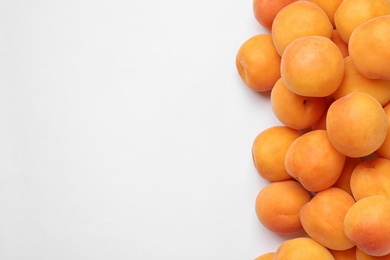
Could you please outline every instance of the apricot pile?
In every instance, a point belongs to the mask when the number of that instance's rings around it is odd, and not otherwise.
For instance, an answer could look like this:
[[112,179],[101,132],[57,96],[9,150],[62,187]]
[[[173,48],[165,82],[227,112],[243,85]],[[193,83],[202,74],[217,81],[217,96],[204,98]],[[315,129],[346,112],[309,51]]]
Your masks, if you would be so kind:
[[252,158],[257,174],[268,183],[260,189],[254,203],[255,213],[260,223],[270,231],[285,238],[276,250],[260,254],[255,259],[290,260],[321,259],[390,259],[390,44],[390,0],[253,0],[253,17],[269,32],[256,35],[245,41],[238,50],[235,58],[238,74],[244,84],[255,93],[261,93],[269,98],[273,113],[280,123],[261,130],[252,143]]

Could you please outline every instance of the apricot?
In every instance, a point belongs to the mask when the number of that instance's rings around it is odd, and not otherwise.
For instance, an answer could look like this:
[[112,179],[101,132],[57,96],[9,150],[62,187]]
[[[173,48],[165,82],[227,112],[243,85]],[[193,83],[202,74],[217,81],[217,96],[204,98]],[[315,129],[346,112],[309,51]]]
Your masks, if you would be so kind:
[[[389,46],[390,38],[390,14],[372,19],[362,24],[353,31],[349,43],[349,51],[352,62],[358,71],[365,77],[373,79],[377,79],[390,80],[390,50]],[[390,9],[390,1],[386,0],[387,5],[387,9]],[[369,1],[372,3],[383,2],[378,0],[379,1]]]
[[[367,21],[380,16],[390,14],[390,2],[387,0],[343,0],[334,15],[334,19],[335,25],[339,33],[341,38],[348,44],[353,31],[360,25]],[[375,49],[371,45],[366,51],[372,48]],[[365,52],[364,55],[368,55]]]
[[257,135],[252,145],[252,156],[255,167],[259,175],[263,178],[269,181],[280,181],[290,179],[292,178],[287,172],[284,165],[285,155],[292,142],[301,135],[297,130],[284,126],[274,126],[266,129]]
[[325,97],[334,93],[341,83],[344,75],[344,58],[337,45],[328,38],[321,36],[306,36],[295,40],[286,48],[282,56],[280,68],[281,72],[281,77],[287,88],[298,95],[314,97]]
[[339,6],[343,0],[308,0],[318,5],[327,15],[334,28],[335,26],[334,19],[334,15],[337,10]]
[[382,256],[372,256],[365,253],[361,250],[358,247],[356,250],[356,259],[359,260],[390,260],[390,254],[389,254]]
[[274,255],[275,255],[275,252],[270,252],[265,254],[258,256],[260,257],[255,258],[255,260],[272,260]]
[[302,230],[302,227],[299,216],[299,212],[301,208],[305,203],[309,202],[312,196],[301,184],[294,180],[284,180],[286,181],[272,182],[261,189],[256,198],[255,208],[256,214],[259,220],[265,227],[273,232],[280,234],[290,234]]
[[334,101],[328,109],[326,124],[327,131],[331,144],[341,153],[349,157],[362,157],[370,155],[382,145],[386,137],[388,129],[388,124],[385,112],[380,103],[375,98],[368,94],[361,92],[353,92]]
[[305,1],[297,1],[288,5],[281,10],[279,12],[274,19],[272,27],[272,36],[277,52],[282,55],[287,46],[293,41],[299,38],[306,36],[318,35],[331,38],[333,29],[333,27],[326,13],[317,5],[313,3]]
[[281,58],[275,48],[270,34],[259,34],[250,38],[243,43],[236,54],[236,67],[239,75],[243,82],[251,89],[258,92],[270,91],[280,76],[280,64]]
[[371,196],[363,198],[356,202],[348,211],[344,219],[345,227],[344,231],[347,237],[351,239],[355,244],[359,248],[366,254],[374,256],[383,256],[390,253],[390,198],[387,196],[378,195],[376,196]]
[[332,35],[330,39],[336,44],[342,54],[344,58],[349,56],[348,44],[344,42],[342,38],[340,36],[337,30],[338,29],[334,29]]
[[291,128],[300,130],[307,128],[311,126],[320,119],[325,112],[327,108],[327,103],[326,98],[322,97],[306,97],[295,94],[286,87],[280,78],[276,83],[271,92],[270,101],[271,99],[271,106],[274,114],[280,122],[287,126]]
[[282,9],[289,4],[298,0],[253,0],[253,11],[255,19],[264,27],[270,31],[271,31],[273,22],[276,16],[279,12]]
[[308,235],[313,239],[329,249],[338,250],[346,250],[355,246],[353,242],[344,234],[344,219],[345,215],[349,209],[355,202],[352,196],[343,190],[335,187],[332,187],[319,192],[306,204],[301,208],[300,215],[301,224]]
[[349,249],[340,251],[338,250],[334,250],[328,249],[335,259],[336,260],[357,260],[356,255],[356,246],[353,247]]
[[340,175],[340,176],[336,182],[333,186],[342,189],[352,196],[353,195],[350,184],[351,177],[352,173],[355,168],[362,160],[359,158],[355,158],[347,157],[341,174]]
[[306,237],[298,237],[296,238],[290,239],[283,242],[278,248],[275,253],[273,260],[293,260],[297,259],[302,260],[312,260],[316,259],[327,260],[333,260],[335,259],[327,248],[323,246],[314,240],[310,238]]
[[334,99],[338,99],[350,93],[355,92],[363,92],[371,95],[375,98],[380,102],[382,106],[386,105],[390,100],[390,80],[370,79],[364,76],[358,71],[356,69],[352,62],[350,55],[349,57],[344,58],[344,67],[345,65],[344,77],[340,85],[337,90],[333,94]]
[[383,107],[387,119],[388,125],[388,132],[385,139],[383,143],[375,152],[378,156],[390,159],[390,119],[390,103],[389,103]]
[[333,147],[328,138],[327,131],[325,130],[313,130],[302,135],[295,140],[291,145],[286,154],[285,161],[285,166],[288,173],[302,184],[308,191],[317,192],[329,188],[336,182],[342,172],[346,157],[346,156],[340,153]]
[[376,195],[383,195],[390,196],[390,160],[383,158],[375,158],[373,159],[364,161],[358,164],[353,171],[351,177],[350,184],[353,196],[357,201],[365,197]]

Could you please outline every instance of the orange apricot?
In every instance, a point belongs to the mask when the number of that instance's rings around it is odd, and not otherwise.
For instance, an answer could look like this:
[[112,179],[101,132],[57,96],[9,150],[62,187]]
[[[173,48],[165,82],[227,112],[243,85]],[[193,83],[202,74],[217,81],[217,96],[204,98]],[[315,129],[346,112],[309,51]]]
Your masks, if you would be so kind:
[[334,28],[335,26],[334,19],[334,15],[337,10],[339,6],[343,0],[307,0],[316,4],[322,9],[324,10],[333,26]]
[[255,167],[260,176],[269,181],[280,181],[290,179],[292,178],[287,172],[284,165],[285,155],[292,142],[301,135],[297,130],[284,126],[274,126],[266,129],[257,135],[252,145],[252,156]]
[[330,38],[337,46],[342,54],[344,58],[349,56],[348,44],[343,41],[338,32],[337,29],[334,29],[332,35],[332,37]]
[[273,22],[276,16],[279,12],[281,10],[286,6],[291,3],[296,1],[298,0],[253,0],[253,11],[255,19],[263,26],[270,31],[271,31]]
[[337,89],[342,81],[344,74],[344,58],[337,45],[328,38],[321,36],[306,36],[295,40],[286,48],[282,56],[280,68],[282,80],[286,87],[298,95],[314,97],[325,97],[334,93]]
[[317,260],[321,259],[322,260],[334,260],[334,258],[328,249],[312,239],[307,237],[299,237],[290,239],[283,242],[278,248],[275,253],[273,260]]
[[275,83],[280,77],[280,64],[281,58],[275,48],[270,34],[259,34],[250,38],[243,43],[236,54],[236,67],[239,75],[243,82],[251,89],[255,91],[262,92],[271,90]]
[[285,166],[288,173],[302,184],[308,191],[316,192],[330,188],[337,180],[342,172],[346,157],[335,149],[330,142],[326,130],[313,130],[302,135],[295,140],[291,145],[286,154],[285,161]]
[[363,161],[356,166],[353,171],[351,175],[350,185],[353,195],[356,200],[359,200],[365,197],[377,195],[383,195],[390,196],[390,160],[383,158],[376,158],[372,159]]
[[333,94],[333,98],[337,99],[346,95],[353,92],[363,92],[371,95],[381,103],[382,107],[390,101],[390,80],[370,79],[364,76],[358,71],[356,69],[352,62],[350,55],[349,57],[344,58],[344,62],[345,68],[344,77],[340,85],[337,90]]
[[[365,77],[373,79],[377,79],[390,80],[390,50],[389,46],[390,38],[390,14],[372,19],[362,24],[353,31],[349,43],[349,51],[351,59],[356,69]],[[390,1],[386,1],[388,4],[390,10]]]
[[372,256],[365,253],[360,249],[358,247],[356,250],[356,259],[359,260],[390,260],[390,254],[389,254],[382,256]]
[[338,250],[333,250],[329,249],[330,253],[332,254],[335,259],[336,260],[357,260],[356,255],[356,246],[353,247],[349,249],[340,251]]
[[348,44],[352,33],[358,26],[371,19],[384,15],[390,14],[390,2],[387,0],[343,0],[334,15],[334,19],[335,25],[339,33],[341,38]]
[[375,152],[378,156],[385,158],[390,159],[390,102],[383,107],[387,119],[388,125],[388,132],[385,139],[383,143]]
[[338,250],[346,250],[355,246],[353,242],[344,234],[344,219],[345,215],[349,209],[355,202],[352,196],[343,190],[335,187],[332,187],[319,192],[306,204],[301,208],[300,217],[302,225],[307,234],[313,239],[329,249]]
[[375,196],[371,196],[363,198],[356,202],[348,211],[344,220],[345,227],[344,231],[347,237],[349,237],[355,244],[355,245],[365,253],[374,256],[383,256],[390,253],[390,197],[386,196],[379,195]]
[[274,255],[275,255],[275,252],[270,252],[259,256],[256,258],[254,259],[257,260],[272,260]]
[[276,83],[271,92],[270,101],[271,99],[271,106],[274,114],[280,122],[289,127],[298,130],[305,129],[311,126],[320,119],[325,112],[327,107],[327,101],[325,97],[307,97],[298,95],[289,90],[280,78]]
[[272,182],[261,189],[256,198],[255,208],[256,214],[260,222],[268,229],[273,232],[280,234],[290,234],[302,230],[302,227],[299,216],[299,211],[303,205],[310,201],[311,197],[311,193],[304,189],[301,184],[294,180],[284,180],[286,181]]
[[277,52],[282,55],[287,46],[293,41],[298,38],[306,36],[318,35],[331,38],[333,29],[333,27],[326,13],[316,4],[306,1],[297,1],[288,5],[281,10],[279,12],[274,19],[272,27],[272,36]]
[[356,158],[346,157],[346,159],[342,172],[340,176],[333,186],[342,189],[352,196],[353,195],[350,184],[351,178],[352,173],[356,166],[362,161],[360,158]]
[[380,103],[375,98],[368,94],[361,92],[353,92],[334,101],[329,108],[327,113],[326,126],[329,139],[333,146],[341,153],[349,157],[362,157],[370,155],[382,145],[386,137],[388,129],[388,124],[385,112]]

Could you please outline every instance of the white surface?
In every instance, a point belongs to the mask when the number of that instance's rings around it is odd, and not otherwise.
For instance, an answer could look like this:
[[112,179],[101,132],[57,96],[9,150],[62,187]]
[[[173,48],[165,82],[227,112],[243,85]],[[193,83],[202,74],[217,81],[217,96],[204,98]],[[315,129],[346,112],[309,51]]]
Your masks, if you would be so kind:
[[237,50],[244,41],[255,34],[265,32],[252,17],[252,1],[201,1],[74,0],[64,1],[42,0],[1,0],[0,8],[0,259],[8,260],[139,259],[216,259],[233,260],[252,259],[261,254],[275,250],[283,238],[270,233],[259,224],[254,211],[254,199],[264,183],[256,173],[251,160],[251,143],[260,131],[278,123],[271,111],[268,98],[250,91],[238,78],[234,61]]

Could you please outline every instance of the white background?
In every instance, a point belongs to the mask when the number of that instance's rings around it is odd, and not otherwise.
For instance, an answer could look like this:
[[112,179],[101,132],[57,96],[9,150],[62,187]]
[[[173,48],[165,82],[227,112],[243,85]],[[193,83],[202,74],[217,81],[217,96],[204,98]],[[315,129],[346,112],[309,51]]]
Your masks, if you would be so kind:
[[279,123],[271,112],[268,96],[251,92],[239,79],[235,66],[235,55],[242,43],[253,35],[266,32],[255,20],[252,13],[252,1],[192,0],[152,1],[130,0],[0,0],[0,260],[145,259],[213,259],[234,260],[253,259],[261,254],[275,250],[285,238],[273,234],[260,225],[254,211],[255,196],[265,183],[257,174],[252,163],[251,144],[256,135],[266,128]]

